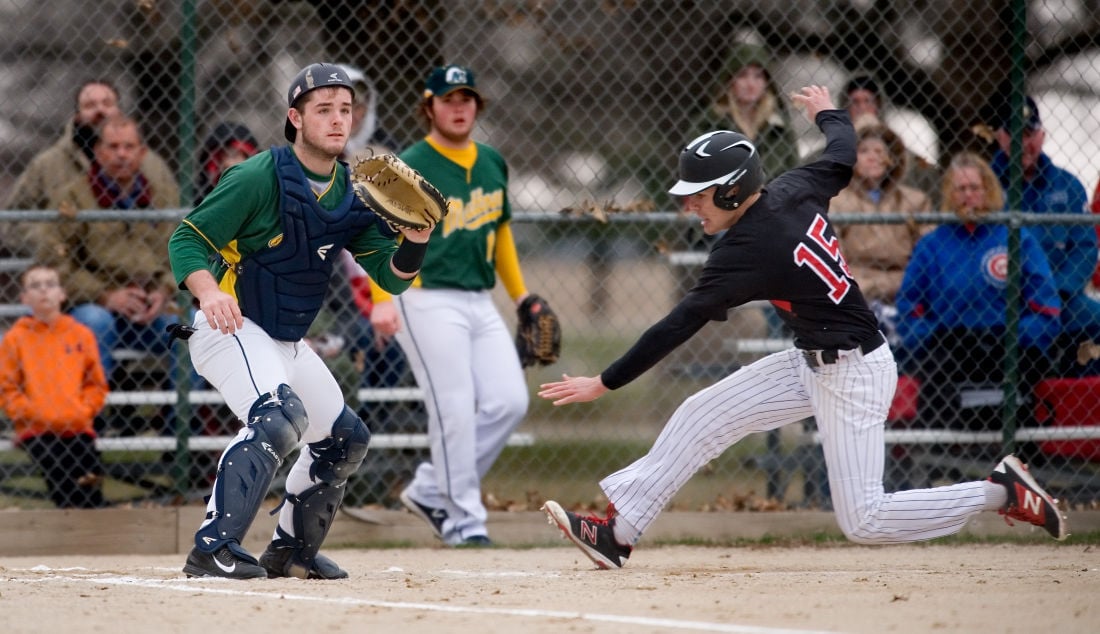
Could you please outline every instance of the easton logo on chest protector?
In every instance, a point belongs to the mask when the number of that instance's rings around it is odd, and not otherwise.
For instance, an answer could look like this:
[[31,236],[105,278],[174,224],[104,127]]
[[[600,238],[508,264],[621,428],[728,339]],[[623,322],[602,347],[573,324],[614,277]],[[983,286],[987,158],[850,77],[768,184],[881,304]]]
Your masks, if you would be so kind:
[[[313,193],[301,167],[287,147],[271,149],[279,186],[280,202],[281,239],[275,245],[261,249],[245,257],[238,266],[237,292],[242,312],[277,340],[296,341],[304,337],[322,305],[334,265],[327,254],[342,249],[354,237],[369,227],[378,225],[378,217],[360,202],[348,185],[341,201],[332,210],[322,207]],[[314,252],[318,257],[306,256]]]

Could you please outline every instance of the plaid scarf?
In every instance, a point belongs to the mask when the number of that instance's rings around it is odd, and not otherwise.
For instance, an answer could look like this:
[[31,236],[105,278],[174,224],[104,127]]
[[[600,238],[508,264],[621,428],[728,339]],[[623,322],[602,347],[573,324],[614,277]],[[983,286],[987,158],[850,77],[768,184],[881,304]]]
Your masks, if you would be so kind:
[[88,176],[92,191],[100,208],[105,209],[136,209],[152,207],[152,193],[150,185],[144,175],[139,173],[135,179],[133,184],[128,192],[122,192],[119,184],[110,177],[102,172],[101,168],[97,162],[92,161]]

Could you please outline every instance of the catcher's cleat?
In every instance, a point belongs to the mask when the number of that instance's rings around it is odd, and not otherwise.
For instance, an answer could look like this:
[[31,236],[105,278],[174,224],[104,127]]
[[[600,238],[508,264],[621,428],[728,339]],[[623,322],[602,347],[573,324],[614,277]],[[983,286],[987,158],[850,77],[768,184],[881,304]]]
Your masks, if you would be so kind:
[[[277,538],[271,542],[259,559],[260,565],[265,569],[269,578],[288,577],[299,577],[298,572],[304,572],[304,566],[296,569],[292,557],[295,552],[295,547],[284,540]],[[348,573],[327,557],[321,554],[316,553],[306,579],[321,579],[328,580],[348,578]]]
[[407,510],[421,519],[429,525],[438,539],[443,540],[443,525],[448,517],[446,510],[427,506],[420,503],[411,498],[407,489],[402,491],[398,497]]
[[183,571],[188,577],[205,577],[210,576],[237,579],[245,579],[264,578],[268,577],[268,572],[253,560],[251,561],[231,549],[227,544],[213,553],[201,552],[197,547],[192,549],[187,558]]
[[1012,519],[1023,521],[1044,528],[1051,536],[1060,541],[1068,536],[1065,518],[1058,508],[1057,503],[1036,481],[1028,472],[1026,467],[1019,459],[1012,455],[1008,455],[996,466],[988,479],[992,482],[1004,486],[1007,492],[1007,502],[998,512],[1004,516],[1007,523],[1012,526]]
[[541,509],[547,514],[551,524],[556,524],[566,537],[575,544],[601,569],[621,568],[632,551],[632,547],[623,545],[617,542],[614,536],[615,511],[614,506],[609,504],[606,518],[602,519],[594,516],[581,516],[564,510],[557,502],[547,501]]

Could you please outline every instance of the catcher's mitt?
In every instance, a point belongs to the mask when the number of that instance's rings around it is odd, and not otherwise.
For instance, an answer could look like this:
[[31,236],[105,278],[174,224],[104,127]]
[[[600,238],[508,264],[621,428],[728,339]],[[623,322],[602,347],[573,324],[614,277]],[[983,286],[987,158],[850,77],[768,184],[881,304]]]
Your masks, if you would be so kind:
[[548,365],[558,360],[561,346],[561,325],[556,315],[544,299],[531,293],[524,300],[517,309],[518,323],[515,343],[522,366],[526,368],[535,364]]
[[395,228],[432,229],[448,212],[448,202],[439,191],[419,173],[394,154],[382,154],[359,160],[352,169],[350,176],[354,190],[359,199]]

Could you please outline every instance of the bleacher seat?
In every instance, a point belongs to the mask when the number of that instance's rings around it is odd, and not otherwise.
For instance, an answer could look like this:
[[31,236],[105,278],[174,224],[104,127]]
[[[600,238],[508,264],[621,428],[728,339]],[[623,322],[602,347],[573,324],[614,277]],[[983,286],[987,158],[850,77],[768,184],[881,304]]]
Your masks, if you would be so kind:
[[905,375],[899,375],[897,388],[887,417],[887,423],[908,425],[917,419],[920,391],[920,383],[918,379]]
[[[1095,426],[1100,425],[1100,377],[1045,379],[1035,387],[1036,406],[1035,415],[1039,424],[1060,427]],[[1100,461],[1100,440],[1093,439],[1047,440],[1039,443],[1040,450],[1049,455]]]

